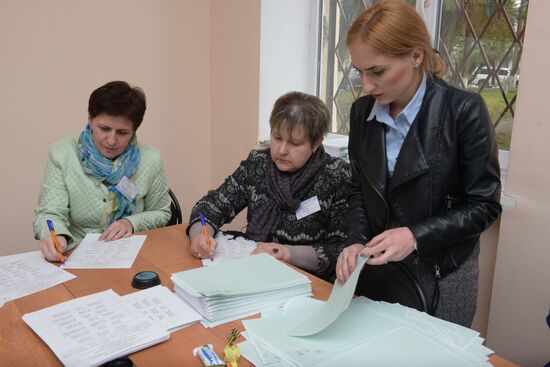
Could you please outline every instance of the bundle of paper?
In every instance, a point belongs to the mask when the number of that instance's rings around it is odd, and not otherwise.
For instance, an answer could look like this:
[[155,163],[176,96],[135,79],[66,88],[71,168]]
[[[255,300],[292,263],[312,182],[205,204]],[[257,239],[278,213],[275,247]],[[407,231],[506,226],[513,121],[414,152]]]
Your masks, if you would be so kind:
[[488,357],[493,352],[482,345],[483,339],[473,330],[435,318],[419,311],[397,304],[372,301],[362,296],[353,300],[345,311],[332,323],[320,332],[309,336],[290,336],[288,331],[301,322],[303,318],[322,307],[324,302],[308,298],[302,298],[290,301],[283,309],[269,311],[259,319],[242,321],[250,338],[241,345],[242,354],[257,366],[358,366],[362,365],[385,366],[479,366],[489,366]]
[[65,366],[97,366],[114,359],[148,347],[169,339],[169,333],[159,324],[153,321],[135,309],[121,297],[111,290],[101,292],[64,302],[41,310],[23,315],[22,319],[50,348]]
[[175,273],[171,276],[176,294],[180,296],[199,312],[204,318],[202,322],[205,327],[212,327],[227,322],[248,316],[267,309],[281,305],[294,297],[311,295],[311,284],[307,277],[266,254],[258,254],[222,263],[215,266],[205,267]]

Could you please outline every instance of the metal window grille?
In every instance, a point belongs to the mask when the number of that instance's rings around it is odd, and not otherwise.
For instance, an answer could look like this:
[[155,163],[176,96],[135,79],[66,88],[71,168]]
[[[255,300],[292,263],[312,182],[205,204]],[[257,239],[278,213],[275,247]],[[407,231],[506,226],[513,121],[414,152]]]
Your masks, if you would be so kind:
[[[485,100],[496,128],[500,147],[504,149],[509,148],[519,76],[519,64],[523,45],[528,5],[528,0],[440,0],[439,39],[437,48],[446,65],[446,72],[442,77],[451,84],[480,93]],[[350,65],[350,57],[345,45],[346,32],[354,18],[375,2],[375,0],[323,0],[321,30],[320,95],[331,111],[333,119],[332,132],[346,134],[349,130],[349,113],[352,102],[362,94],[360,77]],[[405,1],[414,7],[416,1]]]

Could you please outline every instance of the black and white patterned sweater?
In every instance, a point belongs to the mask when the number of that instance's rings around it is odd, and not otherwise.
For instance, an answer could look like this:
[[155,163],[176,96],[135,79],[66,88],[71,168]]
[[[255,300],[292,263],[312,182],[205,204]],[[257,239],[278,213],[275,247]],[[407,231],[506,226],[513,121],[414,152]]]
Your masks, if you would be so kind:
[[[350,176],[350,168],[348,163],[338,158],[329,157],[309,192],[299,200],[303,201],[317,195],[321,210],[298,220],[294,211],[284,208],[280,221],[271,237],[263,240],[269,242],[274,242],[287,245],[308,245],[314,248],[318,257],[318,270],[315,275],[327,279],[333,275],[337,256],[344,246],[346,235],[344,227],[344,219],[347,208],[346,195],[346,189]],[[266,179],[267,163],[271,160],[269,148],[265,150],[253,150],[234,172],[215,190],[210,190],[193,208],[190,217],[189,226],[199,220],[199,212],[203,213],[208,222],[217,230],[223,225],[231,222],[236,215],[244,209],[248,207],[247,218],[248,222],[256,213],[258,208],[267,200]]]

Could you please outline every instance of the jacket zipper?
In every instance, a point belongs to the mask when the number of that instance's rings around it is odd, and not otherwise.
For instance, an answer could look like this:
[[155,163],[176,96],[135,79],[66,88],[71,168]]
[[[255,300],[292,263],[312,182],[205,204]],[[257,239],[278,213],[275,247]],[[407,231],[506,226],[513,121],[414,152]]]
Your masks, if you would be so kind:
[[386,208],[386,221],[385,225],[384,230],[387,230],[389,225],[390,210],[387,202],[382,194],[371,181],[368,175],[364,172],[367,179],[370,185],[382,200],[384,204],[385,210]]
[[[441,130],[440,126],[436,142],[436,145],[433,157],[432,165],[430,173],[430,179],[429,202],[429,217],[432,218],[433,196],[432,198],[433,190],[433,185],[434,163],[437,156],[439,145]],[[441,279],[440,270],[438,263],[437,255],[434,252],[434,275],[438,282]]]
[[438,267],[437,262],[434,266],[435,274],[435,278],[438,280],[442,279],[441,278],[439,265]]

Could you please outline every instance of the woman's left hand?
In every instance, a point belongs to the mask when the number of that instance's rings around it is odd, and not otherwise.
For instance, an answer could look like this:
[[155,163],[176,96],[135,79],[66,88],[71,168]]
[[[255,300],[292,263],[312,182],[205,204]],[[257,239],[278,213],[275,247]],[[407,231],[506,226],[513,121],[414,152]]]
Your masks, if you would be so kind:
[[124,218],[116,221],[107,227],[103,233],[99,238],[99,240],[108,241],[116,240],[121,238],[125,238],[131,236],[133,232],[133,227],[130,221]]
[[391,261],[400,261],[402,260],[414,251],[415,237],[408,227],[400,227],[387,230],[371,239],[371,241],[366,244],[366,248],[361,252],[361,256],[370,256],[372,257],[366,262],[371,265],[381,265]]
[[279,260],[288,261],[290,256],[289,251],[286,245],[282,245],[277,243],[269,242],[258,242],[255,250],[251,253],[252,255],[262,253],[266,253],[274,257]]

